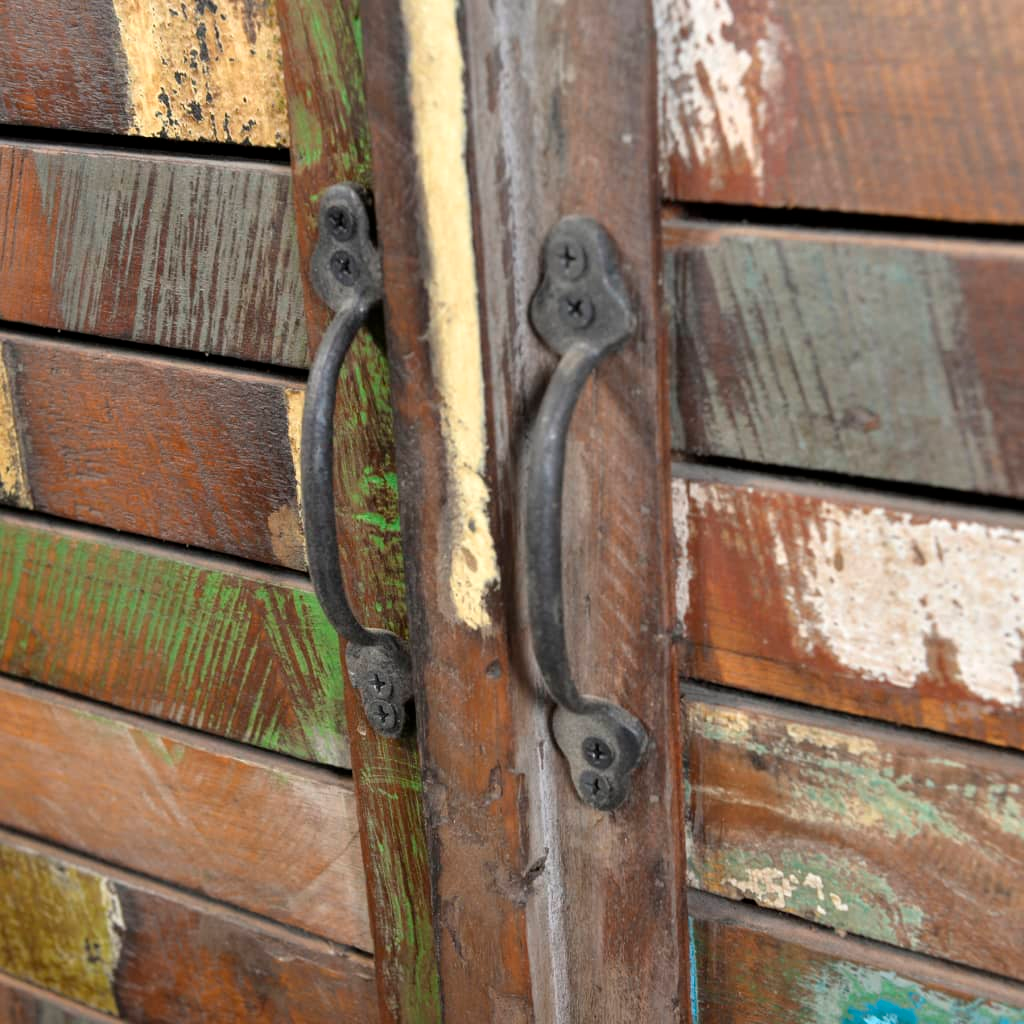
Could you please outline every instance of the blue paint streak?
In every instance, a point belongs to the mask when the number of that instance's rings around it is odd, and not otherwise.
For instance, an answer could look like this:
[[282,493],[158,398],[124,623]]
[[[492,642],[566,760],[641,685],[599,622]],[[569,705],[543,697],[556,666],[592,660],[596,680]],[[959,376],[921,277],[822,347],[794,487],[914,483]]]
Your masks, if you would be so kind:
[[850,1007],[847,1011],[842,1024],[917,1024],[918,1016],[912,1009],[901,1007],[886,999],[882,999],[862,1009]]
[[697,971],[697,961],[695,935],[693,918],[688,918],[689,943],[689,977],[692,1024],[699,1024],[698,978]]

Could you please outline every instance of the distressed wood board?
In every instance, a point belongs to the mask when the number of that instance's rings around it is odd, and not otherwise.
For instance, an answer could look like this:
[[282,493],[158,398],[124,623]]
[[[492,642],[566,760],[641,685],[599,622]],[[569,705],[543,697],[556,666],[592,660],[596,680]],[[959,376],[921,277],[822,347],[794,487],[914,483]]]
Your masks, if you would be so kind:
[[[375,956],[381,1024],[439,1024],[441,1018],[420,765],[415,728],[398,738],[383,738],[367,725],[359,692],[346,684],[345,700],[350,729],[351,755]],[[306,324],[314,351],[333,315],[311,287],[308,269],[317,238],[319,201],[324,189],[341,180],[372,187],[358,3],[333,0],[304,0],[279,6],[292,144],[291,153],[298,249],[304,273]],[[339,378],[336,414],[351,422],[353,409],[359,413],[351,428],[343,430],[344,449],[335,461],[337,495],[349,512],[341,561],[352,605],[361,623],[407,636],[403,566],[398,517],[393,421],[379,318],[374,319],[375,339],[366,331],[347,354],[345,372]]]
[[745,899],[846,932],[1007,976],[1024,979],[1024,897],[1019,882],[1024,873],[1024,761],[1022,755],[735,694],[688,685],[684,690],[687,719],[688,845],[692,885],[728,898]]
[[53,995],[0,972],[0,1020],[7,1024],[101,1024],[117,1019],[109,1015],[91,1010]]
[[673,482],[675,526],[678,549],[677,602],[682,628],[683,672],[691,677],[836,710],[1018,748],[1024,748],[1024,521],[1019,514],[916,500],[798,482],[752,473],[677,465]]
[[685,201],[824,209],[977,222],[1024,222],[1019,173],[1024,151],[1016,100],[1024,86],[1024,26],[1014,0],[988,0],[971,6],[969,18],[958,0],[654,0],[658,45],[662,185],[666,195]]
[[689,900],[694,971],[693,998],[695,1008],[690,1024],[873,1024],[1024,1024],[1024,987],[979,972],[949,965],[875,943],[845,937],[781,916],[692,891]]
[[21,324],[301,368],[308,360],[288,169],[266,163],[0,140],[0,318]]
[[1019,335],[1024,318],[1024,248],[1009,243],[731,225],[671,219],[665,223],[666,292],[672,311],[675,415],[674,448],[685,453],[1020,498],[1024,495],[1024,352]]
[[0,831],[0,969],[43,989],[115,1017],[143,1024],[278,1022],[324,1024],[329,1021],[377,1021],[372,962],[368,957],[63,851]]
[[306,577],[207,556],[200,556],[91,529],[50,523],[18,512],[0,512],[0,671],[109,704],[302,759],[347,768],[350,764],[342,669],[336,635],[324,615]]
[[355,799],[350,782],[337,773],[151,721],[0,677],[0,825],[39,837],[258,914],[357,948],[372,949],[358,836]]
[[128,135],[280,147],[288,141],[282,73],[281,45],[274,0],[225,0],[170,4],[141,0],[5,0],[0,5],[0,36],[5,42],[5,59],[0,68],[0,119],[2,123]]

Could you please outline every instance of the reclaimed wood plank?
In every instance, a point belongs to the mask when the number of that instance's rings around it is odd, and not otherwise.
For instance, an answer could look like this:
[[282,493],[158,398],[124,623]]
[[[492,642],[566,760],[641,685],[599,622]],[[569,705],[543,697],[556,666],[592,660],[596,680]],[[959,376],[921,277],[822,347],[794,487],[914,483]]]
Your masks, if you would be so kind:
[[306,567],[297,484],[297,439],[304,391],[300,382],[265,374],[132,354],[91,346],[0,332],[0,351],[5,367],[28,494],[4,493],[0,500],[66,518],[297,569]]
[[871,942],[844,937],[779,915],[692,891],[689,902],[693,939],[695,1008],[691,1024],[890,1024],[1024,1024],[1024,986]]
[[322,613],[307,578],[220,559],[169,552],[168,547],[0,511],[0,671],[116,706],[309,761],[348,768],[350,761],[343,692],[344,682],[336,634]]
[[1024,494],[1024,358],[1014,328],[1024,320],[1024,248],[1008,244],[881,234],[765,228],[672,220],[665,223],[666,289],[672,309],[676,422],[674,447],[688,453],[1016,497]]
[[289,178],[285,167],[247,161],[134,153],[114,150],[0,141],[0,318],[17,323],[302,368],[308,361]]
[[281,147],[288,141],[276,5],[270,0],[230,0],[171,5],[149,4],[133,0],[4,0],[0,5],[0,36],[5,42],[5,59],[0,68],[0,123],[155,137]]
[[1024,520],[1016,513],[952,506],[689,465],[677,467],[673,485],[679,558],[677,588],[686,675],[759,693],[1020,749],[1024,748]]
[[[399,738],[383,738],[367,726],[360,696],[353,686],[344,686],[348,720],[359,725],[350,731],[352,763],[374,947],[381,1022],[390,1023],[440,1024],[441,1010],[432,916],[428,856],[417,738],[412,728]],[[372,184],[358,3],[333,0],[304,0],[279,6],[290,124],[293,191],[305,295],[307,329],[314,350],[333,315],[312,289],[308,270],[317,235],[319,200],[324,189],[339,181],[354,181],[368,189]],[[398,518],[393,422],[386,356],[378,340],[365,330],[350,351],[339,379],[335,417],[358,417],[358,428],[350,431],[344,450],[336,448],[335,483],[338,514],[348,523],[340,558],[355,612],[363,624],[407,636],[403,563]]]
[[350,783],[333,771],[288,760],[58,694],[37,689],[0,677],[0,824],[96,856],[127,869],[160,878],[206,896],[361,949],[372,949],[358,839],[355,797]]
[[1020,754],[818,712],[725,691],[684,686],[687,719],[688,839],[692,885],[719,895],[746,900],[849,933],[1024,981],[1024,897],[1019,882],[1024,870],[1024,758]]
[[1015,103],[1024,83],[1024,28],[1013,0],[989,0],[973,5],[968,19],[959,0],[793,0],[784,4],[757,0],[656,0],[660,97],[662,183],[666,194],[681,200],[827,209],[979,222],[1023,222],[1024,213],[1017,173],[1024,157],[1024,139]]
[[67,1000],[59,998],[0,972],[0,1021],[4,1024],[102,1024],[116,1019],[110,1015],[90,1010]]
[[[394,394],[417,696],[442,993],[446,1018],[477,1021],[682,1019],[688,993],[678,704],[673,678],[669,579],[667,344],[660,322],[653,32],[648,5],[517,2],[460,5],[450,0],[391,0],[364,7],[367,79]],[[524,645],[521,492],[525,438],[554,361],[529,329],[527,313],[545,233],[567,213],[589,213],[603,222],[619,248],[642,328],[597,374],[575,413],[566,490],[570,645],[583,691],[620,702],[644,721],[654,740],[627,804],[608,816],[583,806],[551,741],[546,705]]]
[[[329,1021],[377,1021],[372,962],[365,955],[307,936],[51,846],[0,830],[0,969],[52,994],[96,1009],[67,1020],[125,1019],[142,1024],[224,1024],[249,1022],[325,1024]],[[28,1016],[12,1019],[48,1024],[56,1018]],[[0,1021],[4,1018],[4,989],[0,985]],[[61,998],[48,1006],[70,1006]]]

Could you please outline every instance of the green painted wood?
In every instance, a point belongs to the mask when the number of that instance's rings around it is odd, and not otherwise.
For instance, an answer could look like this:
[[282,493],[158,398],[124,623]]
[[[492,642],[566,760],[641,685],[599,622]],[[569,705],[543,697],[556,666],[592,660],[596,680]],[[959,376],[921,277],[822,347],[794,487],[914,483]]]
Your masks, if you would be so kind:
[[710,224],[672,220],[665,224],[666,290],[672,311],[676,416],[673,447],[688,453],[1018,497],[1024,493],[1024,347],[1020,343],[1020,326],[1024,321],[1024,246],[998,243]]
[[132,710],[303,759],[341,767],[350,766],[338,641],[304,577],[209,557],[169,556],[169,548],[70,526],[55,526],[18,513],[0,513],[0,671]]
[[0,318],[14,322],[281,365],[305,366],[308,358],[289,177],[285,168],[251,161],[166,156],[7,141],[0,143]]
[[694,1011],[690,1024],[1024,1024],[1024,987],[974,971],[956,967],[871,942],[844,937],[778,915],[691,891],[690,900]]

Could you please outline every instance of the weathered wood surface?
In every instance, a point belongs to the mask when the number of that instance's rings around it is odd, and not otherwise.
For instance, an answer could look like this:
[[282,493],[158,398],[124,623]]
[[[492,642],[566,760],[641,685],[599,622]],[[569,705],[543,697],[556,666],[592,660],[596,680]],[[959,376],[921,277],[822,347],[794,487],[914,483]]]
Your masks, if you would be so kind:
[[[129,874],[0,830],[0,970],[65,998],[137,1024],[210,1024],[368,1022],[378,1020],[370,958]],[[59,1018],[30,1016],[13,1020],[46,1024]],[[3,1014],[3,989],[0,985],[0,1020],[9,1020]],[[86,1011],[83,1020],[100,1019]]]
[[1021,755],[720,691],[688,686],[684,691],[687,716],[688,840],[692,884],[722,896],[744,899],[849,933],[1024,980],[1024,772]]
[[117,1019],[109,1015],[91,1010],[0,973],[0,1023],[5,1024],[101,1024]]
[[1024,247],[999,243],[737,226],[670,220],[665,224],[666,288],[672,308],[676,426],[673,446],[689,453],[1018,497],[1024,496],[1024,359],[1019,327],[1024,321]]
[[4,0],[0,5],[0,36],[4,41],[4,60],[0,67],[0,122],[95,132],[271,146],[288,144],[276,5],[270,0],[226,0],[216,3],[151,4],[133,0]]
[[123,708],[310,761],[343,767],[351,765],[343,694],[344,684],[336,634],[322,613],[307,578],[211,557],[170,556],[166,547],[81,528],[54,525],[19,513],[0,512],[0,672],[25,678]]
[[10,142],[0,142],[0,318],[8,321],[282,365],[304,366],[308,360],[289,180],[286,168],[247,161],[181,157]]
[[300,383],[281,377],[10,334],[0,334],[0,354],[6,371],[0,377],[0,391],[7,391],[1,435],[13,439],[14,445],[0,445],[0,454],[16,469],[7,481],[0,473],[0,500],[67,518],[298,569],[305,567],[296,472],[298,434],[304,392]]
[[372,948],[352,786],[336,773],[156,723],[0,678],[0,824],[74,849],[362,950]]
[[692,891],[689,902],[693,940],[695,1010],[691,1024],[954,1024],[1024,1024],[1024,987],[978,972],[937,962],[875,943],[840,937],[830,931]]
[[[367,726],[359,692],[345,685],[347,717],[354,725],[350,738],[382,1024],[440,1024],[441,1010],[431,908],[429,868],[417,740],[412,727],[399,739],[384,739]],[[308,331],[314,350],[333,315],[312,289],[308,270],[317,235],[319,199],[324,189],[338,181],[355,181],[368,188],[372,185],[358,3],[333,0],[304,0],[279,6],[290,123],[293,189]],[[336,505],[348,523],[340,559],[355,611],[365,625],[407,635],[401,539],[398,524],[393,428],[387,362],[375,339],[365,331],[349,353],[339,378],[336,416],[355,423],[335,461]]]
[[673,481],[676,534],[679,553],[677,596],[683,635],[685,675],[810,704],[1024,749],[1024,520],[1017,514],[943,505],[788,481],[753,474],[684,466]]
[[[474,1021],[677,1020],[685,1018],[687,987],[678,700],[672,681],[667,472],[669,441],[666,348],[659,324],[654,45],[648,5],[510,2],[459,5],[451,0],[391,0],[364,8],[367,77],[392,366],[420,733],[445,1019]],[[575,413],[566,492],[570,644],[583,690],[624,704],[650,728],[655,742],[627,804],[611,816],[591,811],[578,798],[550,737],[547,709],[526,651],[519,504],[524,442],[554,360],[529,329],[527,308],[537,280],[542,238],[563,213],[600,217],[619,246],[643,327],[622,353],[609,359]]]
[[1024,85],[1024,27],[1014,0],[995,0],[973,5],[968,19],[959,0],[793,0],[784,4],[759,0],[656,0],[663,188],[667,194],[682,200],[843,210],[983,222],[1024,222],[1019,173],[1024,154],[1016,101]]

